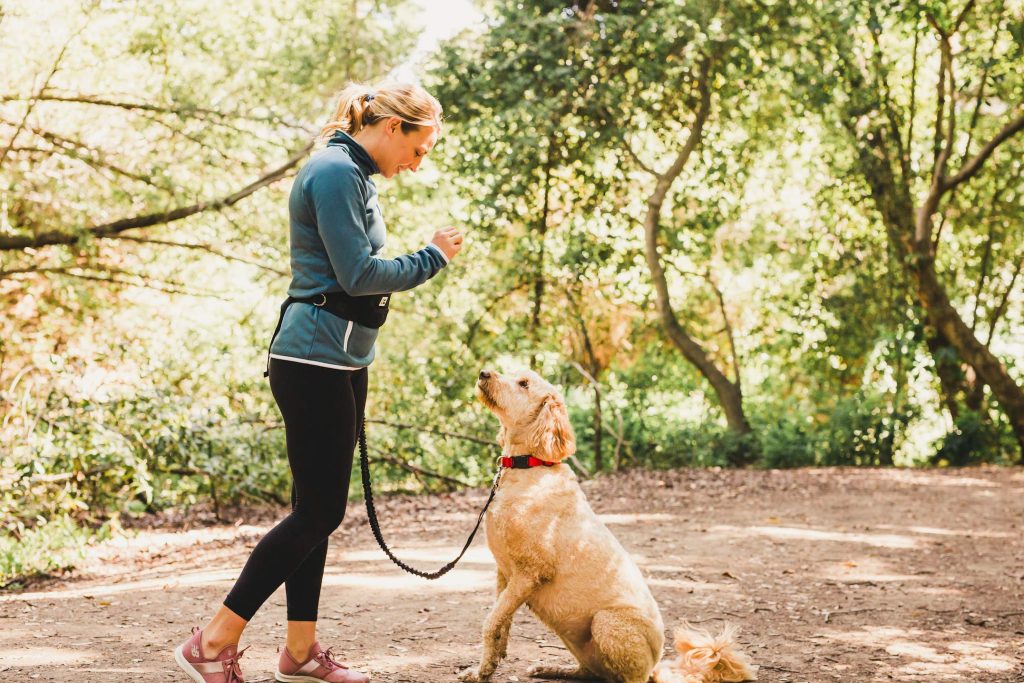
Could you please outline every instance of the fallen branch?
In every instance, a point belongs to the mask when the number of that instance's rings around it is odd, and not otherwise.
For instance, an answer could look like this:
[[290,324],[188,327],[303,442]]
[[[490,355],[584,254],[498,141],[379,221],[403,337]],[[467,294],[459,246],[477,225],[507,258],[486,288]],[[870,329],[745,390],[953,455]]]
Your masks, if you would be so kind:
[[381,449],[371,447],[370,450],[378,454],[378,459],[397,466],[414,474],[440,479],[454,485],[468,488],[473,486],[472,485],[456,478],[427,470],[394,456],[388,455]]
[[366,423],[380,424],[400,429],[405,429],[465,440],[497,448],[499,446],[495,442],[473,436],[421,427],[415,425],[391,422],[383,420],[371,419],[367,419]]

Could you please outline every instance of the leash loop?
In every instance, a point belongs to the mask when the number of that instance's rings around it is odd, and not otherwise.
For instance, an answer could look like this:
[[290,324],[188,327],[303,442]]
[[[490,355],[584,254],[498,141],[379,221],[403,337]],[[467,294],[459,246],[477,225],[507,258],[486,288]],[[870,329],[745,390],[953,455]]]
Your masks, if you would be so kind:
[[480,513],[476,525],[467,540],[462,550],[456,558],[436,571],[432,572],[424,572],[406,564],[396,557],[384,541],[377,518],[372,493],[365,433],[366,421],[364,416],[359,435],[360,461],[364,495],[368,517],[373,534],[380,547],[389,558],[399,567],[409,573],[431,580],[437,579],[449,572],[463,556],[471,544],[483,520],[485,512],[494,498],[500,481],[502,470],[499,465],[494,478],[488,499]]

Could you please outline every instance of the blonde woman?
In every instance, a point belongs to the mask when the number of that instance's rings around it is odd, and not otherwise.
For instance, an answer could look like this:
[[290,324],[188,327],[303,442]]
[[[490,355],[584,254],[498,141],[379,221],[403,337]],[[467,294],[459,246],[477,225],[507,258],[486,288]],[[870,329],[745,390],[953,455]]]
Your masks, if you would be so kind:
[[416,171],[437,140],[441,127],[442,110],[438,101],[419,86],[393,83],[376,86],[351,85],[341,93],[337,110],[321,134],[327,144],[297,173],[289,200],[292,281],[269,349],[268,370],[272,392],[284,419],[289,463],[293,477],[291,513],[265,535],[253,550],[237,580],[213,619],[174,651],[177,664],[197,683],[244,683],[239,663],[239,637],[257,610],[283,582],[286,588],[288,627],[275,679],[282,682],[366,683],[370,677],[337,661],[330,649],[322,650],[314,635],[329,535],[339,526],[345,513],[353,455],[363,418],[368,378],[378,330],[386,318],[392,292],[411,289],[434,277],[461,249],[463,237],[453,226],[435,232],[430,243],[418,251],[389,260],[378,256],[385,242],[385,226],[372,176],[379,173],[388,179],[406,170]]

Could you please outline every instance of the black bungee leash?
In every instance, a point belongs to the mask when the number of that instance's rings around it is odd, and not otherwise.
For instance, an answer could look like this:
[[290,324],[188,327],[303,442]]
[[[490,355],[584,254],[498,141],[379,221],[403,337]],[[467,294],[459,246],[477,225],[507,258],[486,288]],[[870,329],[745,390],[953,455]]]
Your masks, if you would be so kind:
[[431,580],[437,579],[449,572],[461,559],[471,544],[482,522],[486,511],[495,496],[501,476],[502,470],[500,464],[495,475],[488,499],[480,513],[476,525],[467,540],[462,550],[456,558],[436,571],[432,572],[424,572],[406,564],[396,557],[385,543],[379,526],[373,501],[365,433],[366,421],[364,417],[359,434],[360,461],[365,502],[369,521],[374,536],[383,552],[399,567],[409,573]]

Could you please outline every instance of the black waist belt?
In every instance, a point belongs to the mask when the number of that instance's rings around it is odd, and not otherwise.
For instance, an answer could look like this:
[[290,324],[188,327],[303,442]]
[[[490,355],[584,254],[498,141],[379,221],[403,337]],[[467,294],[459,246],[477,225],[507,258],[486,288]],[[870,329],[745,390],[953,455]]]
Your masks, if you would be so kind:
[[[343,292],[329,292],[301,298],[289,296],[281,305],[279,318],[270,342],[271,347],[280,330],[286,310],[292,303],[307,303],[323,309],[336,316],[359,324],[366,327],[379,328],[385,323],[388,314],[391,297],[391,293],[362,296],[351,296]],[[270,359],[268,346],[267,368],[263,376],[269,376]]]

